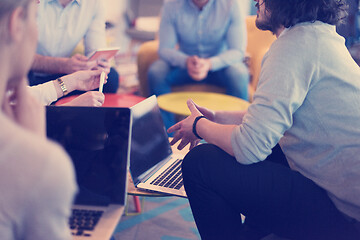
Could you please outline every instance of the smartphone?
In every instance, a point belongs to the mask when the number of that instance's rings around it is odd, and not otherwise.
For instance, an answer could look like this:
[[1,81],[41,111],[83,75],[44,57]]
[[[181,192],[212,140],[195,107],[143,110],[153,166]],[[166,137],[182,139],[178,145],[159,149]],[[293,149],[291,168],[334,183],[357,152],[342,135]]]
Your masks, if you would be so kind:
[[115,56],[116,54],[119,50],[119,48],[104,48],[106,49],[101,49],[97,50],[89,57],[89,61],[99,60],[104,59],[104,60],[108,60]]

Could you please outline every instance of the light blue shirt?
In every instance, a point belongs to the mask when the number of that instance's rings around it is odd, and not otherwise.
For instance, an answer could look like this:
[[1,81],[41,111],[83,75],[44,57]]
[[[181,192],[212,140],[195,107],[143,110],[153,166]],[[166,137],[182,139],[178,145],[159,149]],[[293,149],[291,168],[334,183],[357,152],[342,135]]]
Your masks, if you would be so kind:
[[360,221],[360,88],[360,69],[350,55],[346,47],[344,38],[337,34],[334,26],[320,22],[299,24],[283,31],[279,37],[272,45],[263,60],[258,86],[254,95],[254,99],[243,119],[243,123],[235,128],[232,135],[232,145],[237,161],[244,164],[250,164],[264,160],[271,152],[272,148],[279,142],[291,168],[299,172],[326,190],[338,209],[347,215]]
[[46,56],[59,57],[69,57],[79,42],[84,38],[85,56],[98,49],[106,47],[105,22],[105,16],[104,12],[103,1],[99,0],[74,0],[68,4],[65,8],[60,4],[58,0],[42,0],[39,5],[38,12],[38,23],[39,35],[37,51],[38,54]]
[[[186,60],[188,56],[196,55],[202,58],[210,58],[213,72],[236,63],[242,62],[245,54],[246,42],[247,41],[245,20],[236,0],[210,0],[201,10],[190,0],[170,0],[165,2],[162,11],[159,35],[160,44],[159,47],[159,54],[161,58],[175,67],[186,68]],[[177,44],[179,48],[176,49]]]

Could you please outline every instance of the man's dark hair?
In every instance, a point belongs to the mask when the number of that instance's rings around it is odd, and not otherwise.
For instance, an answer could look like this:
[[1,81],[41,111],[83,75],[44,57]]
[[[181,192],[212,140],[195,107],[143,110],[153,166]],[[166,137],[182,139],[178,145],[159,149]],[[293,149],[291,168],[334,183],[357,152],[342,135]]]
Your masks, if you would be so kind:
[[345,0],[264,0],[266,10],[270,12],[271,16],[269,19],[269,22],[273,29],[278,29],[281,25],[287,28],[302,22],[308,22],[321,21],[333,25],[337,25],[341,23],[347,16],[347,9],[348,7]]

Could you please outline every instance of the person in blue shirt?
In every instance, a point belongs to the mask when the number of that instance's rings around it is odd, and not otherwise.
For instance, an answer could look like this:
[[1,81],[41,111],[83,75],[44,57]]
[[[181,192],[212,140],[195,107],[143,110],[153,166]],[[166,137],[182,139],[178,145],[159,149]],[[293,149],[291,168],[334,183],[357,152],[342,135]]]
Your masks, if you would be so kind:
[[152,64],[148,72],[148,77],[150,94],[160,95],[171,92],[171,86],[192,83],[217,85],[225,88],[227,94],[248,100],[248,90],[249,74],[244,62],[246,43],[246,27],[244,18],[236,0],[171,0],[164,3],[162,11],[159,33],[159,53],[160,59]]

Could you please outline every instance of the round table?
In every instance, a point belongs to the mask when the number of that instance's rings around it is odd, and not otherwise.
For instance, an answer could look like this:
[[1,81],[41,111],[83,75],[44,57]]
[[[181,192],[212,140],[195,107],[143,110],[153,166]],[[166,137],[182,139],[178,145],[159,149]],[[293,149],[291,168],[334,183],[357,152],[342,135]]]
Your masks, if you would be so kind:
[[191,114],[188,108],[186,103],[188,99],[192,99],[197,105],[208,108],[215,111],[219,110],[230,111],[246,110],[250,104],[250,103],[242,99],[232,96],[218,93],[204,92],[175,92],[166,94],[157,97],[158,103],[160,108],[168,112],[174,113],[176,114],[186,116]]
[[[139,96],[138,96],[131,94],[121,94],[109,93],[105,93],[105,99],[104,103],[101,107],[130,107],[140,102],[146,98]],[[67,96],[58,100],[55,105],[60,105],[68,102],[74,99],[80,95],[70,95],[72,96]]]

